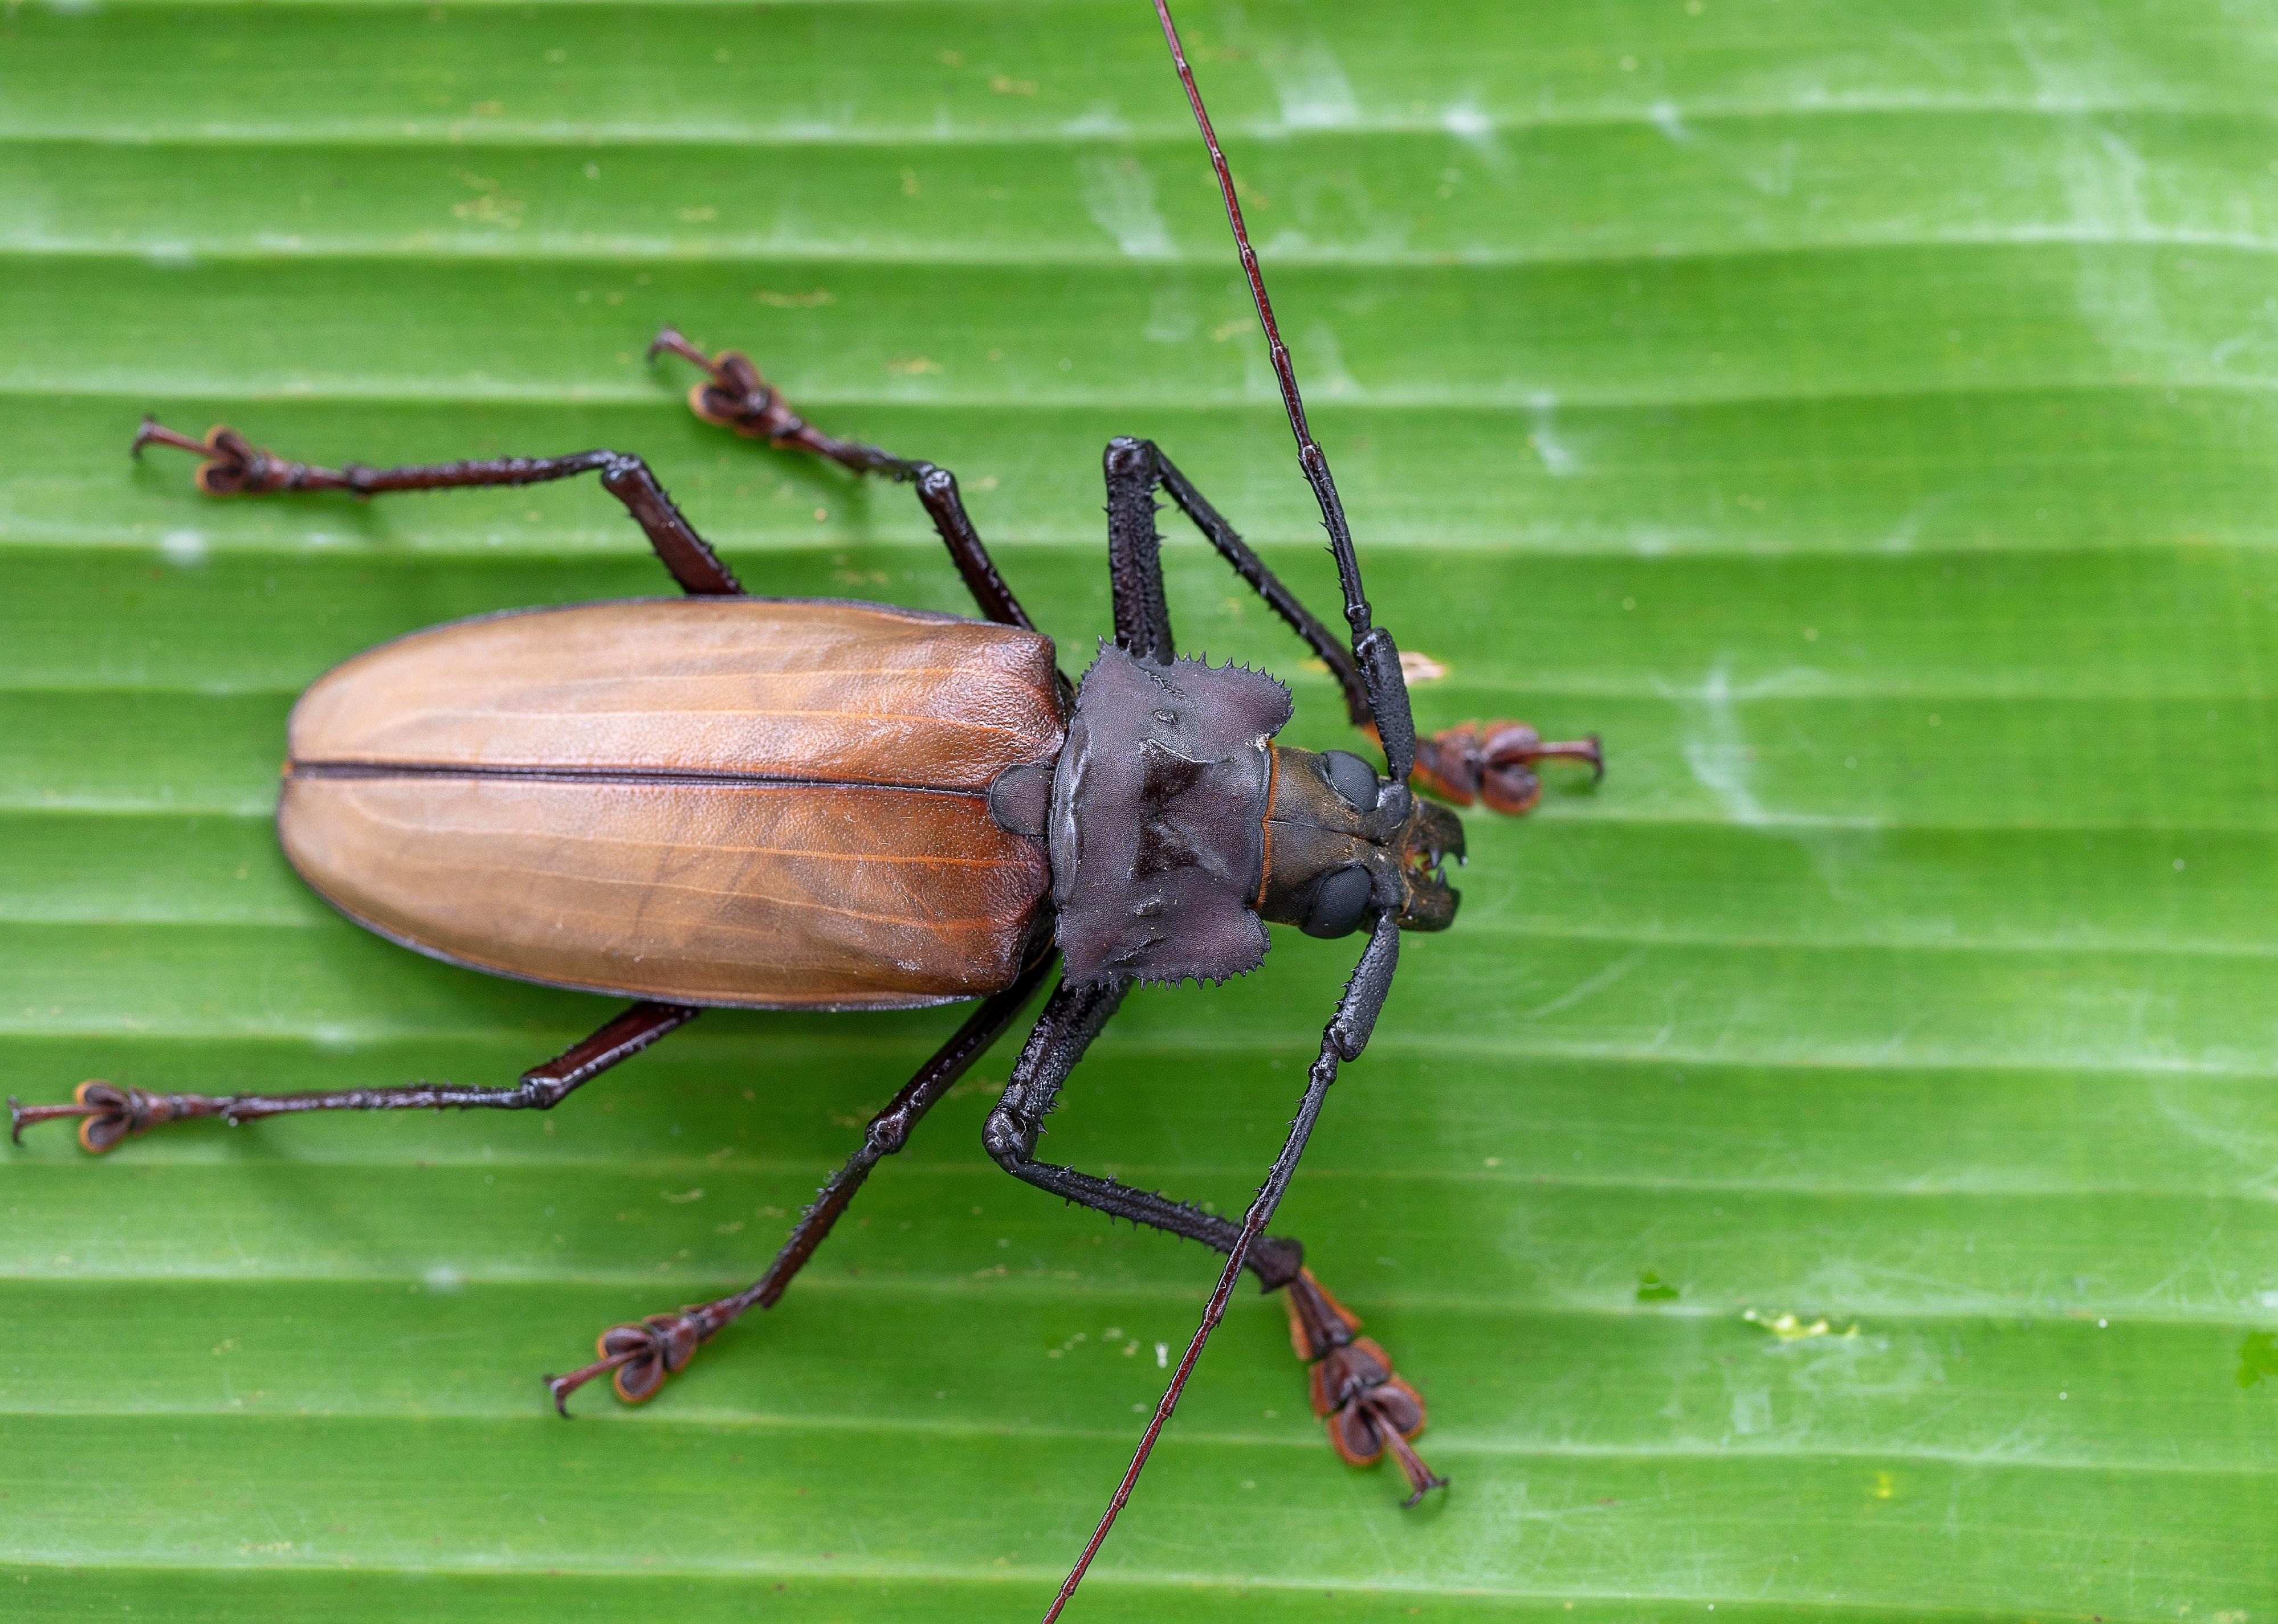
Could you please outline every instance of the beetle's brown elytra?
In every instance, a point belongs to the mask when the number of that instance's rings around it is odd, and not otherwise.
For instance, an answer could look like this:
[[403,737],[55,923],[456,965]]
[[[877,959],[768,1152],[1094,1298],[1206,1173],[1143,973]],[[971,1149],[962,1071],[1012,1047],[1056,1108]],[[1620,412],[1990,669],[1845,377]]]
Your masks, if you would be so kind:
[[1029,953],[1051,875],[1043,841],[1007,831],[991,812],[990,789],[1009,769],[1053,762],[1066,734],[1049,639],[1015,628],[876,605],[715,597],[592,604],[487,616],[413,634],[351,660],[317,681],[294,710],[278,832],[294,866],[329,901],[362,924],[416,949],[487,972],[600,993],[695,1005],[829,1010],[908,1007],[982,995],[1009,984]]
[[[1045,1616],[1058,1617],[1119,1513],[1242,1272],[1287,1295],[1293,1343],[1332,1445],[1355,1465],[1394,1457],[1415,1500],[1443,1483],[1411,1447],[1426,1422],[1423,1399],[1307,1268],[1297,1240],[1265,1232],[1341,1066],[1362,1054],[1393,981],[1403,929],[1446,930],[1457,912],[1443,865],[1465,850],[1457,817],[1415,791],[1517,814],[1535,804],[1539,763],[1566,759],[1603,769],[1597,739],[1557,743],[1507,721],[1416,736],[1397,648],[1374,616],[1327,459],[1311,436],[1227,166],[1164,0],[1155,7],[1212,164],[1339,577],[1346,634],[1331,633],[1152,442],[1118,437],[1104,454],[1114,637],[1074,684],[992,561],[947,469],[816,430],[737,351],[709,354],[669,327],[650,346],[701,370],[690,405],[707,423],[913,487],[982,614],[975,620],[869,603],[750,597],[638,457],[608,449],[401,467],[326,469],[279,458],[222,426],[196,439],[146,419],[134,441],[195,454],[199,488],[217,497],[520,485],[592,474],[638,523],[684,596],[509,612],[419,631],[348,660],[310,686],[291,717],[277,829],[295,869],[349,918],[408,947],[481,971],[635,1001],[572,1047],[502,1087],[429,1084],[267,1094],[168,1094],[90,1079],[68,1104],[11,1106],[12,1129],[70,1118],[91,1153],[173,1121],[345,1109],[546,1109],[713,1007],[863,1010],[977,999],[968,1017],[875,1117],[759,1278],[744,1291],[604,1330],[591,1364],[545,1380],[555,1405],[603,1375],[625,1402],[644,1402],[741,1313],[776,1303],[870,1175],[1061,970],[982,1131],[986,1152],[1013,1176],[1069,1201],[1204,1243],[1227,1255],[1219,1279],[1105,1513]],[[1322,1039],[1288,1136],[1242,1221],[1035,1156],[1042,1125],[1072,1070],[1135,981],[1223,980],[1258,963],[1273,922],[1365,943]],[[1169,621],[1155,520],[1166,495],[1335,678],[1350,721],[1387,764],[1278,743],[1292,697],[1270,674],[1180,656]]]

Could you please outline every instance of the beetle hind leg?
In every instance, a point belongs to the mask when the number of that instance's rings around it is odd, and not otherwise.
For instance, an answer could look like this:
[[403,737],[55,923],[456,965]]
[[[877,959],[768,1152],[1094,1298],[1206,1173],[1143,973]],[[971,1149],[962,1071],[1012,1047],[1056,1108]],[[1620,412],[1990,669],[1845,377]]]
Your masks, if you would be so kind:
[[77,1120],[80,1146],[91,1154],[106,1153],[129,1139],[171,1122],[218,1117],[233,1125],[269,1117],[339,1109],[547,1109],[608,1068],[626,1059],[701,1013],[696,1007],[644,1001],[637,1003],[556,1057],[531,1069],[509,1087],[485,1087],[422,1083],[399,1087],[321,1090],[275,1094],[162,1094],[94,1079],[80,1083],[69,1104],[26,1106],[10,1098],[11,1139],[19,1143],[23,1128],[50,1120]]
[[503,457],[381,469],[351,462],[338,469],[288,461],[251,443],[235,431],[218,424],[200,441],[145,417],[132,444],[138,460],[144,446],[157,443],[201,457],[195,477],[200,490],[211,496],[254,496],[286,492],[340,492],[363,498],[401,492],[529,485],[592,472],[640,526],[663,564],[684,591],[696,596],[740,596],[742,590],[732,572],[688,522],[640,457],[603,448],[553,457]]

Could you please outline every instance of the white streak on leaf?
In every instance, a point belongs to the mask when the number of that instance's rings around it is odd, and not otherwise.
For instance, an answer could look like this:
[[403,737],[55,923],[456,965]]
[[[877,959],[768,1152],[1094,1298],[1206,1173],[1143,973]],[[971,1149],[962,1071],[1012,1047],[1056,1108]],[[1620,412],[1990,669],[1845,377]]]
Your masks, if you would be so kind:
[[158,542],[159,553],[169,562],[186,568],[205,563],[209,552],[208,543],[201,532],[194,530],[172,530],[162,534]]
[[1285,57],[1268,57],[1265,65],[1281,103],[1283,122],[1290,128],[1321,128],[1349,126],[1358,122],[1359,110],[1350,82],[1339,62],[1322,41],[1310,39]]
[[1144,259],[1167,258],[1173,250],[1167,229],[1157,207],[1152,177],[1134,157],[1106,153],[1087,153],[1078,161],[1085,207],[1094,224],[1113,239],[1126,256]]
[[1733,822],[1752,827],[1770,821],[1751,787],[1752,766],[1731,690],[1729,657],[1714,665],[1700,690],[1701,734],[1685,743],[1684,757],[1697,782],[1708,790]]
[[1524,1013],[1523,1018],[1532,1020],[1567,1010],[1620,981],[1633,971],[1645,957],[1645,949],[1633,949],[1563,994]]
[[1579,456],[1559,435],[1556,424],[1556,395],[1542,392],[1533,396],[1528,403],[1533,428],[1527,439],[1548,472],[1555,477],[1563,477],[1576,471],[1579,465]]

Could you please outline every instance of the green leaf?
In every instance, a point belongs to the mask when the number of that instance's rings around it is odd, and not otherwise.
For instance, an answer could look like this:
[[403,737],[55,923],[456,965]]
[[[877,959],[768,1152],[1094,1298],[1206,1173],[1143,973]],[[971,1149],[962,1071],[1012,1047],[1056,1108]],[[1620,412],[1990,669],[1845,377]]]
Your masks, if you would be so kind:
[[[1602,787],[1556,773],[1529,820],[1474,816],[1457,927],[1413,940],[1375,1042],[1334,1092],[1284,1224],[1433,1406],[1424,1453],[1456,1486],[1417,1512],[1326,1449],[1273,1300],[1239,1299],[1071,1619],[2061,1618],[2244,1623],[2278,1610],[2268,1511],[2278,1466],[2278,1029],[2270,1014],[2278,873],[2278,442],[2273,15],[2238,2],[1613,0],[1588,6],[1195,4],[1184,19],[1385,623],[1447,674],[1415,690],[1425,727],[1502,715],[1608,741]],[[373,642],[459,614],[662,589],[623,516],[591,484],[417,499],[205,501],[180,456],[122,454],[142,410],[325,461],[635,449],[759,591],[966,606],[912,500],[701,426],[639,350],[660,323],[751,352],[815,421],[954,468],[1005,573],[1078,669],[1107,620],[1098,454],[1112,433],[1153,436],[1317,606],[1334,587],[1200,150],[1148,8],[1135,0],[55,3],[0,19],[0,1075],[28,1102],[84,1079],[210,1091],[513,1078],[613,1007],[421,960],[340,920],[290,873],[268,829],[286,711],[318,672]],[[781,1308],[736,1326],[639,1411],[589,1391],[564,1426],[538,1387],[607,1324],[741,1285],[956,1010],[862,1018],[712,1015],[547,1116],[343,1117],[170,1129],[96,1163],[50,1127],[0,1158],[0,1613],[24,1619],[1011,1619],[1038,1613],[1105,1498],[1214,1274],[1208,1254],[1070,1210],[1000,1175],[977,1143],[1007,1042],[879,1174]],[[1291,936],[1241,984],[1134,997],[1052,1117],[1051,1155],[1235,1208],[1268,1163],[1352,949]],[[1288,675],[1303,743],[1345,739],[1331,686],[1195,538],[1173,526],[1171,609],[1185,645]]]

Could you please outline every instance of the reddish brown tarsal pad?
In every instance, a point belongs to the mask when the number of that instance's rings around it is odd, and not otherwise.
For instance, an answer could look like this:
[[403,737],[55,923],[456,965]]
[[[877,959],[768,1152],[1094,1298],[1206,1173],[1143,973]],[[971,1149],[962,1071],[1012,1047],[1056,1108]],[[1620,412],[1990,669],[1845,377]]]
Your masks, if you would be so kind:
[[642,1403],[660,1391],[667,1376],[686,1367],[702,1340],[699,1327],[684,1315],[648,1315],[640,1324],[615,1326],[600,1337],[596,1348],[604,1360],[630,1355],[614,1372],[612,1384],[619,1398],[628,1403]]
[[[1425,1463],[1409,1444],[1425,1430],[1427,1414],[1419,1394],[1403,1379],[1390,1374],[1381,1349],[1363,1340],[1314,1369],[1314,1399],[1318,1412],[1340,1376],[1349,1378],[1361,1363],[1375,1373],[1372,1380],[1348,1380],[1345,1398],[1324,1414],[1325,1428],[1334,1448],[1349,1465],[1373,1465],[1389,1448],[1412,1488],[1405,1505],[1413,1506],[1430,1490],[1448,1483]],[[1323,1379],[1324,1367],[1358,1352],[1365,1346],[1370,1351],[1365,1361],[1348,1361],[1345,1369]]]
[[646,352],[650,362],[668,351],[691,362],[705,374],[705,381],[693,385],[688,396],[692,409],[699,419],[760,438],[775,438],[769,416],[790,418],[776,392],[768,385],[751,359],[738,351],[724,350],[710,357],[675,329],[668,325],[660,330]]
[[[1449,1481],[1433,1472],[1415,1452],[1408,1440],[1422,1431],[1421,1402],[1411,1388],[1396,1378],[1377,1391],[1370,1405],[1376,1411],[1383,1444],[1393,1452],[1412,1490],[1403,1504],[1405,1508],[1418,1505],[1431,1489],[1447,1487]],[[1395,1406],[1402,1396],[1415,1406],[1418,1420],[1412,1430],[1403,1431]]]
[[146,416],[134,441],[134,451],[138,456],[143,446],[161,443],[203,457],[194,477],[198,487],[208,495],[221,497],[264,493],[299,486],[312,472],[306,465],[289,462],[253,445],[233,430],[219,423],[210,428],[203,441],[180,434]]
[[132,1092],[105,1082],[93,1079],[80,1083],[74,1091],[74,1102],[96,1112],[81,1120],[77,1132],[83,1147],[91,1154],[102,1154],[146,1128],[140,1111],[135,1109]]
[[669,1376],[686,1367],[699,1346],[727,1321],[715,1312],[717,1303],[672,1313],[649,1315],[639,1323],[614,1325],[596,1338],[597,1361],[571,1373],[543,1378],[559,1412],[567,1416],[567,1398],[585,1383],[606,1374],[621,1400],[638,1404],[654,1396]]
[[1326,1429],[1334,1447],[1343,1460],[1354,1466],[1372,1466],[1380,1458],[1390,1436],[1411,1438],[1423,1430],[1424,1416],[1421,1400],[1408,1384],[1395,1377],[1389,1379],[1368,1402],[1345,1405],[1325,1417]]
[[751,359],[738,351],[722,351],[709,362],[710,378],[692,387],[688,397],[692,412],[702,420],[755,438],[776,439],[786,427],[798,422],[782,404],[780,394],[764,380]]
[[1430,1469],[1408,1445],[1425,1430],[1427,1410],[1416,1389],[1395,1374],[1390,1355],[1373,1339],[1357,1335],[1361,1322],[1330,1294],[1306,1269],[1286,1285],[1292,1347],[1300,1359],[1311,1364],[1309,1377],[1311,1404],[1337,1453],[1350,1466],[1372,1466],[1390,1450],[1412,1488],[1406,1505],[1415,1505],[1431,1488],[1445,1486],[1446,1481]]
[[103,1154],[151,1128],[188,1114],[178,1097],[148,1093],[138,1088],[124,1087],[97,1079],[80,1083],[74,1092],[74,1103],[90,1112],[80,1120],[77,1134],[84,1149],[92,1154]]
[[205,442],[214,454],[199,464],[193,476],[201,491],[213,496],[265,493],[283,486],[290,465],[251,443],[235,431],[221,424],[210,428]]
[[1410,782],[1418,789],[1459,806],[1482,802],[1491,810],[1507,815],[1523,815],[1539,802],[1542,786],[1533,766],[1542,759],[1569,759],[1588,763],[1602,777],[1603,759],[1598,739],[1546,743],[1535,728],[1523,722],[1498,721],[1483,723],[1472,720],[1418,741],[1416,767]]
[[1372,1338],[1362,1338],[1334,1350],[1312,1367],[1310,1374],[1313,1407],[1318,1415],[1326,1415],[1349,1405],[1362,1394],[1393,1379],[1393,1367],[1388,1354]]
[[647,351],[651,359],[669,350],[702,369],[707,378],[692,387],[688,398],[692,410],[701,421],[730,429],[743,437],[779,444],[805,442],[814,431],[790,408],[779,392],[768,383],[748,355],[728,349],[708,357],[674,329],[669,327],[661,329]]

